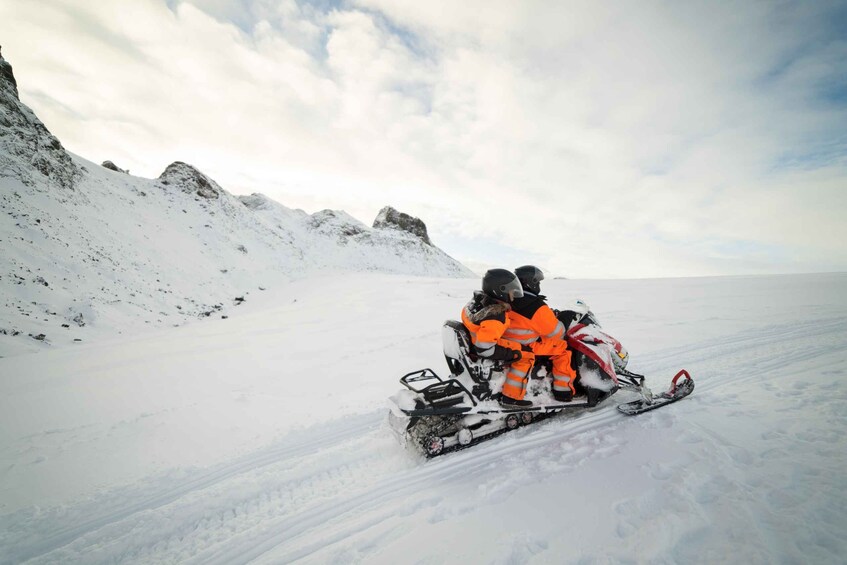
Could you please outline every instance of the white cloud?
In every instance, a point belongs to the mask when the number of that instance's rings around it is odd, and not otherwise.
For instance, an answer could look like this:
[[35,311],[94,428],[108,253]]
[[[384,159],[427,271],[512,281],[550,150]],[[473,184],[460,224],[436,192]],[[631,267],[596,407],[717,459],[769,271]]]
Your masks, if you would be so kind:
[[846,123],[845,43],[838,40],[837,5],[800,3],[739,5],[685,2],[600,5],[595,2],[407,2],[367,0],[328,6],[293,2],[200,0],[182,1],[130,0],[119,3],[52,2],[24,3],[0,0],[0,20],[12,23],[4,33],[4,54],[15,66],[22,96],[70,149],[96,161],[109,158],[139,174],[155,176],[173,159],[192,162],[234,192],[262,191],[290,206],[343,208],[367,221],[387,202],[426,219],[437,242],[459,256],[491,261],[478,255],[481,242],[500,241],[491,251],[513,263],[512,247],[566,276],[644,276],[847,269],[844,226],[847,138],[838,124]]

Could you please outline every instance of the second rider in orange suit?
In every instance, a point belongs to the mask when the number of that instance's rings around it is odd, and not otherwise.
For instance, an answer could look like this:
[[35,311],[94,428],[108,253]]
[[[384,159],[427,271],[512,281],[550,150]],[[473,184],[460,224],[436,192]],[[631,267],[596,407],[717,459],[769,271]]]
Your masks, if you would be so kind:
[[519,343],[530,347],[534,355],[550,356],[553,362],[552,375],[552,392],[555,399],[562,402],[570,402],[575,394],[574,383],[577,374],[571,365],[571,353],[565,340],[565,327],[545,301],[545,297],[540,294],[540,281],[544,278],[542,270],[534,266],[526,265],[516,269],[515,273],[522,286],[523,296],[515,298],[511,303],[511,310],[505,313],[510,323],[502,337],[507,340]]

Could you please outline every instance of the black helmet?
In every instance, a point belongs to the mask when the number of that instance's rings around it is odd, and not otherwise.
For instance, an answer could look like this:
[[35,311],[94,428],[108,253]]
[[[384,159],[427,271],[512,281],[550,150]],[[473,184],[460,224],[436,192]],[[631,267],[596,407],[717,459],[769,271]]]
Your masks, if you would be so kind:
[[540,281],[544,279],[544,275],[540,268],[532,265],[525,265],[515,269],[515,273],[521,284],[523,289],[537,295],[540,294]]
[[490,269],[485,274],[482,281],[482,289],[485,294],[491,297],[511,303],[514,298],[523,296],[523,291],[517,277],[511,272],[505,269]]

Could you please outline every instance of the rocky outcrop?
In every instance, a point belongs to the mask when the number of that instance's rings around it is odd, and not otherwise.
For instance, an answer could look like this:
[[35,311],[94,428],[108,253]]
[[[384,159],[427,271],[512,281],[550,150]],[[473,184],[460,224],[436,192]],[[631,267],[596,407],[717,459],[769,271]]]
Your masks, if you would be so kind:
[[246,207],[252,210],[268,210],[272,209],[275,203],[267,197],[261,194],[255,193],[249,195],[241,195],[237,197]]
[[114,171],[123,173],[128,174],[129,172],[130,171],[126,170],[120,168],[111,161],[110,160],[106,160],[100,165],[103,167]]
[[173,186],[187,193],[195,193],[200,196],[207,199],[218,199],[224,190],[214,181],[194,167],[184,162],[177,161],[169,165],[162,174],[158,177],[158,181],[162,184],[168,186]]
[[15,177],[29,187],[35,185],[34,175],[42,175],[60,187],[67,189],[73,189],[82,174],[58,140],[48,130],[28,107],[20,102],[16,81],[10,64],[0,56],[0,176]]
[[326,234],[334,234],[345,237],[355,236],[367,232],[366,226],[345,212],[326,209],[311,215],[308,220],[308,225],[312,228]]
[[410,233],[416,236],[428,245],[432,245],[428,235],[425,223],[420,219],[398,211],[390,206],[386,206],[378,214],[373,224],[373,228],[384,229],[395,229]]
[[10,64],[2,58],[0,53],[0,84],[8,85],[7,87],[13,95],[16,100],[20,100],[17,89],[17,84]]

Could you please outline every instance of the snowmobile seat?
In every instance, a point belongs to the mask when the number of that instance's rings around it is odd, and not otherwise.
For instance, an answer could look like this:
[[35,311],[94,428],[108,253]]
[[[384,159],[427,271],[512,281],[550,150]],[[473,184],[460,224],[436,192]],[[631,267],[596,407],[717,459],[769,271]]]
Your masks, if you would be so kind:
[[443,346],[445,358],[453,376],[456,377],[466,371],[474,382],[487,388],[493,372],[503,372],[503,363],[482,358],[478,356],[474,350],[469,332],[462,322],[454,320],[446,320],[442,329]]

